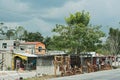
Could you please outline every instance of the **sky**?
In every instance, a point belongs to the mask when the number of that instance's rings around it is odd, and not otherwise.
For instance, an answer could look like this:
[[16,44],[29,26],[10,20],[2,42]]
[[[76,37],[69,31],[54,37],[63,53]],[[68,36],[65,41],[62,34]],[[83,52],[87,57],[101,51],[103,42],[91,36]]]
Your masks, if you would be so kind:
[[27,30],[31,32],[39,32],[44,36],[51,36],[54,34],[50,31],[55,27],[56,24],[65,24],[65,17],[69,17],[70,14],[73,14],[79,11],[81,12],[81,11],[85,10],[85,11],[90,13],[90,24],[95,25],[102,25],[101,31],[102,30],[106,33],[108,33],[109,29],[109,27],[119,28],[120,30],[120,23],[119,25],[120,19],[120,0],[0,0],[0,22],[2,22],[6,25],[10,27],[22,26]]

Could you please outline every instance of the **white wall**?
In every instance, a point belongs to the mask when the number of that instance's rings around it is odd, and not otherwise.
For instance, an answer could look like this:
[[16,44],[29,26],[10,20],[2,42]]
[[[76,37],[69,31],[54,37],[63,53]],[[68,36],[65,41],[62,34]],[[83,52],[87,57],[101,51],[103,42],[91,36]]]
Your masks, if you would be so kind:
[[[37,66],[36,72],[38,73],[36,74],[45,74],[54,75],[54,66]],[[59,71],[59,67],[56,72],[58,76],[61,72]]]
[[[9,52],[2,53],[2,52],[0,53],[0,60],[2,60],[2,58],[3,58],[3,70],[7,70],[8,67],[12,67],[12,54]],[[0,68],[1,68],[1,64],[0,64]],[[3,57],[2,57],[3,56]]]
[[[11,50],[14,50],[14,42],[17,40],[0,40],[0,59],[2,59],[2,55],[3,55],[4,61],[4,66],[3,64],[5,71],[8,67],[12,67],[12,54]],[[7,43],[7,48],[4,48],[2,47],[3,43]],[[19,41],[22,42],[24,41]],[[1,64],[0,66],[1,68]]]
[[[0,50],[9,50],[13,49],[14,44],[14,40],[0,40]],[[2,47],[3,43],[7,43],[7,48],[4,48]]]
[[24,51],[26,53],[34,54],[35,52],[35,45],[20,45],[20,49],[22,47],[25,49],[20,51]]

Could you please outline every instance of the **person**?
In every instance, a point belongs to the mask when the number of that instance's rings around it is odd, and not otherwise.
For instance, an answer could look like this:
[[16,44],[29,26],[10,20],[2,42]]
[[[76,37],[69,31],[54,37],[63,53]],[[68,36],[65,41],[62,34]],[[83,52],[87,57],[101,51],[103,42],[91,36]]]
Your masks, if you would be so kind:
[[23,61],[20,66],[21,69],[24,70],[24,66],[25,68]]
[[20,77],[19,80],[23,80],[23,77]]
[[98,57],[96,61],[97,69],[98,70],[100,70],[100,61]]
[[101,65],[101,69],[104,70],[105,68],[105,60],[103,58]]

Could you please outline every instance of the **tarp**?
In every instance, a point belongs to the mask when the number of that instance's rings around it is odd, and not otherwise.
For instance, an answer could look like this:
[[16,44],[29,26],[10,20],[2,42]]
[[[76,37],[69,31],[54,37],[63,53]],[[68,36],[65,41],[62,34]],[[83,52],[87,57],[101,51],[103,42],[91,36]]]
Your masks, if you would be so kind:
[[27,57],[22,55],[16,54],[15,53],[14,58],[17,56],[21,58],[22,59],[27,60]]
[[15,58],[17,56],[21,58],[22,59],[27,60],[28,57],[37,57],[37,55],[25,53],[15,53],[14,56]]

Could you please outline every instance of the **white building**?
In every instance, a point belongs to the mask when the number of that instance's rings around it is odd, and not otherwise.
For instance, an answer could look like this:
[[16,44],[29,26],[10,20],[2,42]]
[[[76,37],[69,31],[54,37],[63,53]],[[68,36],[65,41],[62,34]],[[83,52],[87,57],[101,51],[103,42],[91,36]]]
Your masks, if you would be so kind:
[[25,41],[12,40],[0,40],[0,51],[10,51],[16,49],[17,49],[18,45],[19,47],[20,42],[24,42]]
[[[5,70],[9,68],[16,69],[18,68],[18,59],[19,61],[19,67],[20,69],[23,63],[27,65],[27,66],[23,66],[26,68],[28,67],[28,63],[30,64],[32,61],[32,64],[34,59],[35,61],[37,58],[36,59],[37,55],[35,54],[45,54],[45,45],[43,43],[39,42],[28,42],[16,40],[0,40],[0,68],[2,71],[4,67],[4,71]],[[35,65],[34,66],[36,66],[36,62],[34,61]],[[32,68],[36,69],[34,67]]]
[[[11,62],[12,64],[12,56],[13,50],[14,50],[18,47],[19,41],[15,40],[0,40],[0,66],[1,68],[0,69],[4,70],[5,70],[11,67],[12,66]],[[5,69],[3,69],[3,68],[4,68]]]

